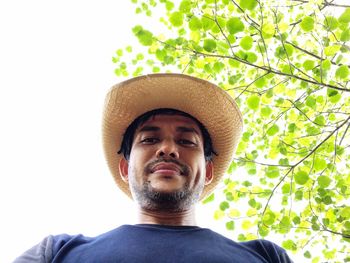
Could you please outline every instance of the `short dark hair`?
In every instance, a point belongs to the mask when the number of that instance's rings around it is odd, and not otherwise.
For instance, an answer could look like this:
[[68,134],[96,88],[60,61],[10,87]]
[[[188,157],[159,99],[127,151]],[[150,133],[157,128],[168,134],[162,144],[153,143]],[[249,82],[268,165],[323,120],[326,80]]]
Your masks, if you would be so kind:
[[173,109],[165,108],[157,109],[145,113],[138,117],[129,125],[124,134],[120,149],[117,154],[123,154],[125,159],[129,160],[131,150],[136,129],[152,117],[159,115],[179,115],[187,117],[195,121],[200,129],[203,138],[204,156],[206,161],[212,161],[213,155],[217,155],[213,148],[212,141],[209,133],[203,124],[195,118],[188,113]]

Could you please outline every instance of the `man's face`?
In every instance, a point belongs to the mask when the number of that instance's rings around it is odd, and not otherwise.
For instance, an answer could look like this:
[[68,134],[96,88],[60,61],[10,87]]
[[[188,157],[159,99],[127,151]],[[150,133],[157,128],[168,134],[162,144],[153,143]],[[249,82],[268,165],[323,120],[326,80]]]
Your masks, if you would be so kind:
[[128,163],[124,158],[120,164],[120,172],[123,176],[124,180],[129,182],[130,189],[135,200],[138,201],[141,207],[154,210],[181,211],[188,209],[195,202],[199,200],[201,194],[205,184],[210,184],[212,177],[212,163],[205,161],[203,145],[203,138],[200,130],[195,121],[187,117],[179,115],[156,115],[145,122],[136,130]]

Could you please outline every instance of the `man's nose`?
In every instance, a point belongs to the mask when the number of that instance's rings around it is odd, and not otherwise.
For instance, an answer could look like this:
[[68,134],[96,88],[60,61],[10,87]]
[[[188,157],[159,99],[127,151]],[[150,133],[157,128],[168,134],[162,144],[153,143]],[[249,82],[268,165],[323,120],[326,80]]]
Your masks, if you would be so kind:
[[159,144],[159,147],[156,153],[156,155],[159,159],[160,157],[164,158],[170,157],[176,159],[180,158],[179,157],[179,154],[177,144],[172,140],[164,140],[163,142]]

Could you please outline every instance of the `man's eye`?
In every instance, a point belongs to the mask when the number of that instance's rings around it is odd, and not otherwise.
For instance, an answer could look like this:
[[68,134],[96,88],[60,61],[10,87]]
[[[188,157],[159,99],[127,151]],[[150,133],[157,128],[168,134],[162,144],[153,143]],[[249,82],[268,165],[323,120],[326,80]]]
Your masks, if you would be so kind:
[[144,144],[151,144],[155,143],[159,141],[159,139],[157,138],[149,137],[151,138],[146,138],[141,140],[140,142]]
[[196,144],[190,140],[185,139],[181,139],[177,142],[179,142],[179,144],[186,145],[191,145],[195,146]]

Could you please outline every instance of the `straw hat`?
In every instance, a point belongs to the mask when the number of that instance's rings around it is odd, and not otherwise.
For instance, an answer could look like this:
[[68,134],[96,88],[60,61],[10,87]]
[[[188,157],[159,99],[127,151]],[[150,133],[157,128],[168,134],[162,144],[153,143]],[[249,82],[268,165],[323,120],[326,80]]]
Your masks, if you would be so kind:
[[205,187],[201,197],[203,198],[211,192],[219,182],[230,164],[242,130],[242,116],[234,100],[223,90],[217,86],[207,81],[193,77],[181,74],[163,73],[165,74],[154,74],[137,77],[120,83],[112,87],[106,97],[103,118],[103,145],[106,159],[110,170],[119,188],[131,198],[131,194],[128,184],[121,179],[118,166],[120,160],[123,156],[117,153],[120,148],[123,135],[130,124],[139,116],[149,111],[161,108],[170,108],[182,111],[191,115],[202,123],[208,131],[211,137],[214,149],[218,155],[213,157],[214,175],[213,181]]

